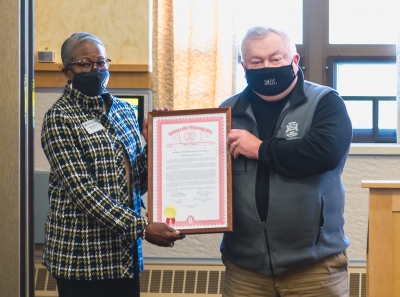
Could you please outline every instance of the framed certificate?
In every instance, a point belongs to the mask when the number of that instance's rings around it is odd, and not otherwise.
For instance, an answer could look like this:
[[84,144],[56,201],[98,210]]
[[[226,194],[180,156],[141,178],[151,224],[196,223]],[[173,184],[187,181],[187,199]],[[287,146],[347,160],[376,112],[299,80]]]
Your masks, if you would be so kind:
[[231,128],[231,108],[214,108],[212,109],[198,109],[177,111],[155,112],[150,112],[148,118],[148,158],[149,176],[148,199],[149,208],[148,213],[150,221],[157,222],[164,222],[183,233],[188,234],[233,232],[232,211],[232,199],[231,156],[226,146],[226,137]]

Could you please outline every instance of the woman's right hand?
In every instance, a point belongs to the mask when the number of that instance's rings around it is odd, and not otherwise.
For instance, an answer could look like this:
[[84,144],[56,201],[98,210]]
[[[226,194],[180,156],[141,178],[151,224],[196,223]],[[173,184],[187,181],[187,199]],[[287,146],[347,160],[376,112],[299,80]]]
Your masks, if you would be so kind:
[[[142,134],[144,139],[147,144],[148,140],[148,118],[146,117],[143,122],[141,134]],[[154,108],[153,107],[152,112],[160,112],[169,111],[171,110],[167,107],[163,107],[165,108]]]
[[175,240],[182,240],[186,236],[180,234],[180,231],[173,229],[165,223],[151,222],[146,226],[145,238],[149,243],[154,244],[158,246],[169,247],[173,247]]

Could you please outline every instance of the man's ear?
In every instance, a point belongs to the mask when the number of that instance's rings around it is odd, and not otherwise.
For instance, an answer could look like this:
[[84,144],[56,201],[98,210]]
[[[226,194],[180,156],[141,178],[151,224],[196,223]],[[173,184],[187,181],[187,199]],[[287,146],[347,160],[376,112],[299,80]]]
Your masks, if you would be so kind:
[[243,61],[242,60],[241,64],[243,68],[244,72],[244,76],[246,79],[246,68]]
[[293,57],[293,60],[296,64],[298,67],[300,60],[300,56],[297,52]]
[[300,60],[300,56],[297,52],[293,57],[293,61],[295,64],[297,68],[295,71],[296,76],[297,74],[299,66],[300,68],[299,64]]

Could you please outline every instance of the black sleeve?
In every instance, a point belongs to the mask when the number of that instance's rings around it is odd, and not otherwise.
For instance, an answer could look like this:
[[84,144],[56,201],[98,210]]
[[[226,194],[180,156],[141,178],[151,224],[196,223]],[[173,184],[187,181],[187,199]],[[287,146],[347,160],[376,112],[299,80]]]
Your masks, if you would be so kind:
[[259,160],[267,164],[272,171],[282,174],[294,177],[298,177],[307,176],[313,174],[320,174],[333,169],[339,164],[343,157],[347,153],[352,137],[352,125],[343,101],[336,92],[331,92],[321,99],[316,108],[311,127],[307,135],[300,139],[288,141],[285,139],[274,137],[262,143],[259,150]]

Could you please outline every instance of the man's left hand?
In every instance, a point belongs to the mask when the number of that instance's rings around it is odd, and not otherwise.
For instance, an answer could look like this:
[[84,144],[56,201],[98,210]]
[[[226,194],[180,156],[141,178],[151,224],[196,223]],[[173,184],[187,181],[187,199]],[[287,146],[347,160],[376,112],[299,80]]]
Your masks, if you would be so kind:
[[248,158],[253,159],[258,159],[258,154],[259,148],[262,142],[262,141],[247,131],[239,129],[232,129],[229,133],[227,139],[227,147],[232,156],[236,159],[240,154]]

